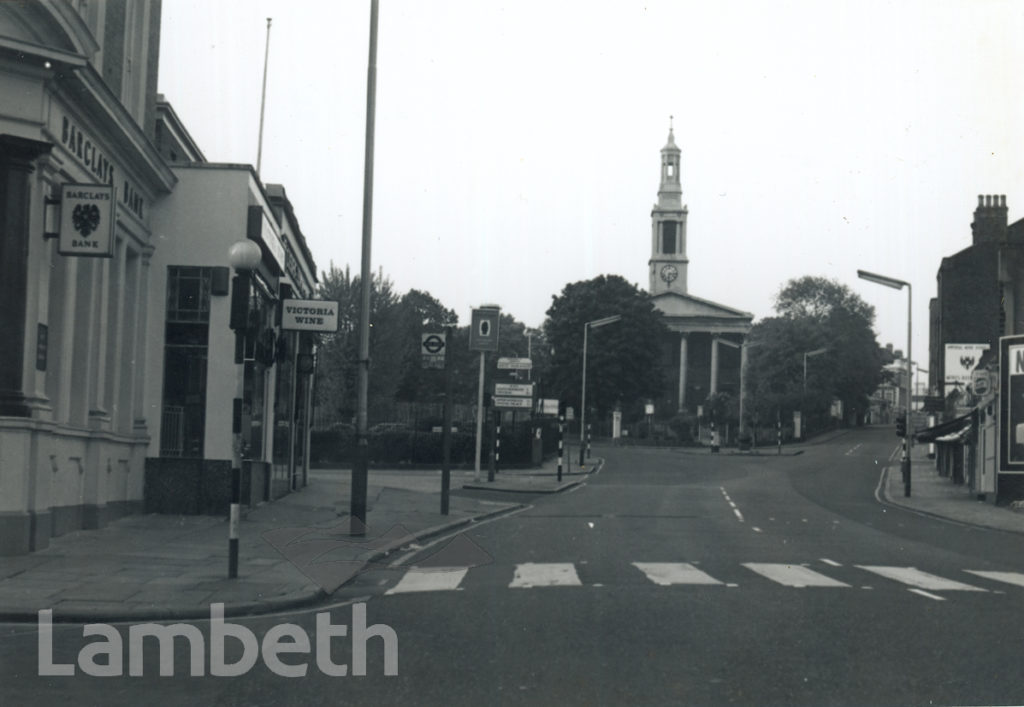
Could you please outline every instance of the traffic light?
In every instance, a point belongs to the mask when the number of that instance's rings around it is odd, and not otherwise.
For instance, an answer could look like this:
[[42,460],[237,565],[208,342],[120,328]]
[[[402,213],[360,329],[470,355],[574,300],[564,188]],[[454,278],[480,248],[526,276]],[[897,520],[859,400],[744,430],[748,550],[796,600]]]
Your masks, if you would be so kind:
[[896,433],[898,437],[906,437],[906,422],[905,418],[901,414],[896,420]]

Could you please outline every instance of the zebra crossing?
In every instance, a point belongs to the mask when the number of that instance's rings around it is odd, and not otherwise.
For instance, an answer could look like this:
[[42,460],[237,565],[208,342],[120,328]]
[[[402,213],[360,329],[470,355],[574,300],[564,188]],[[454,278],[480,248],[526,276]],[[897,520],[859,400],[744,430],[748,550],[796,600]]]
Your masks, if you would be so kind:
[[[945,600],[937,592],[1002,592],[1006,585],[1024,588],[1024,573],[1007,571],[963,570],[965,577],[956,578],[930,573],[914,567],[875,565],[851,565],[846,567],[827,558],[819,561],[824,567],[811,568],[810,563],[775,563],[753,562],[738,563],[744,572],[738,577],[731,571],[729,579],[715,576],[691,562],[633,562],[629,565],[638,572],[637,579],[663,587],[696,586],[733,588],[756,581],[766,580],[772,584],[795,589],[812,588],[836,589],[873,588],[856,581],[852,577],[881,579],[933,600]],[[515,590],[554,587],[586,587],[574,562],[528,563],[515,564],[507,588]],[[412,567],[405,570],[398,582],[385,591],[385,596],[429,592],[461,591],[471,568],[422,568]],[[833,575],[843,569],[842,579]],[[593,583],[589,586],[606,586],[599,583]],[[991,582],[992,588],[980,585]]]

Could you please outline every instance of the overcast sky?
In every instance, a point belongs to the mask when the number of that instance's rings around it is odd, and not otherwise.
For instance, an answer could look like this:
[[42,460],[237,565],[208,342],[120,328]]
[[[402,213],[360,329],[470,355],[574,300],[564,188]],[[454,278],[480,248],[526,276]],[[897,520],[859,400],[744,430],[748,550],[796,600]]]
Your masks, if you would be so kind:
[[[1011,0],[850,1],[846,2],[494,0],[380,0],[372,262],[402,291],[426,289],[467,323],[472,306],[493,302],[529,326],[540,326],[552,299],[566,284],[613,272],[647,289],[651,210],[659,184],[659,157],[673,115],[688,220],[689,293],[762,316],[771,316],[773,296],[788,279],[810,274],[837,278],[876,306],[879,341],[906,348],[906,294],[857,279],[858,267],[914,283],[914,358],[927,368],[928,305],[941,259],[971,245],[970,225],[978,194],[1007,194],[1010,223],[1024,216],[1024,95],[1016,78],[1024,62],[1024,3]],[[210,161],[256,163],[266,20],[272,17],[262,171],[264,182],[284,184],[321,272],[332,262],[359,271],[370,0],[164,0],[159,85]]]

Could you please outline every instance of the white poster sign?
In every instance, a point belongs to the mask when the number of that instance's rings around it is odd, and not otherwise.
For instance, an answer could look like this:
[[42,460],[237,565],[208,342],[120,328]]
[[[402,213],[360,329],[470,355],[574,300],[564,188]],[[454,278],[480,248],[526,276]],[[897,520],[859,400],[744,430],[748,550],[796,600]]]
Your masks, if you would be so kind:
[[990,348],[988,344],[945,344],[944,382],[947,388],[946,393],[950,392],[953,387],[958,385],[964,388],[971,383],[971,374],[980,360],[983,353]]

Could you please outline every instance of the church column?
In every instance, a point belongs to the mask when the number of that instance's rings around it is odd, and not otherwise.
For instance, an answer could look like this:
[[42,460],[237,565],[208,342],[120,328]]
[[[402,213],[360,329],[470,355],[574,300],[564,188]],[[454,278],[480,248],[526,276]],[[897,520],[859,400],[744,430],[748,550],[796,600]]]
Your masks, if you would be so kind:
[[711,345],[711,365],[710,388],[710,394],[715,394],[718,389],[719,361],[719,336],[712,336]]
[[680,333],[680,352],[679,375],[678,398],[678,410],[681,411],[685,409],[685,402],[687,375],[687,333]]

